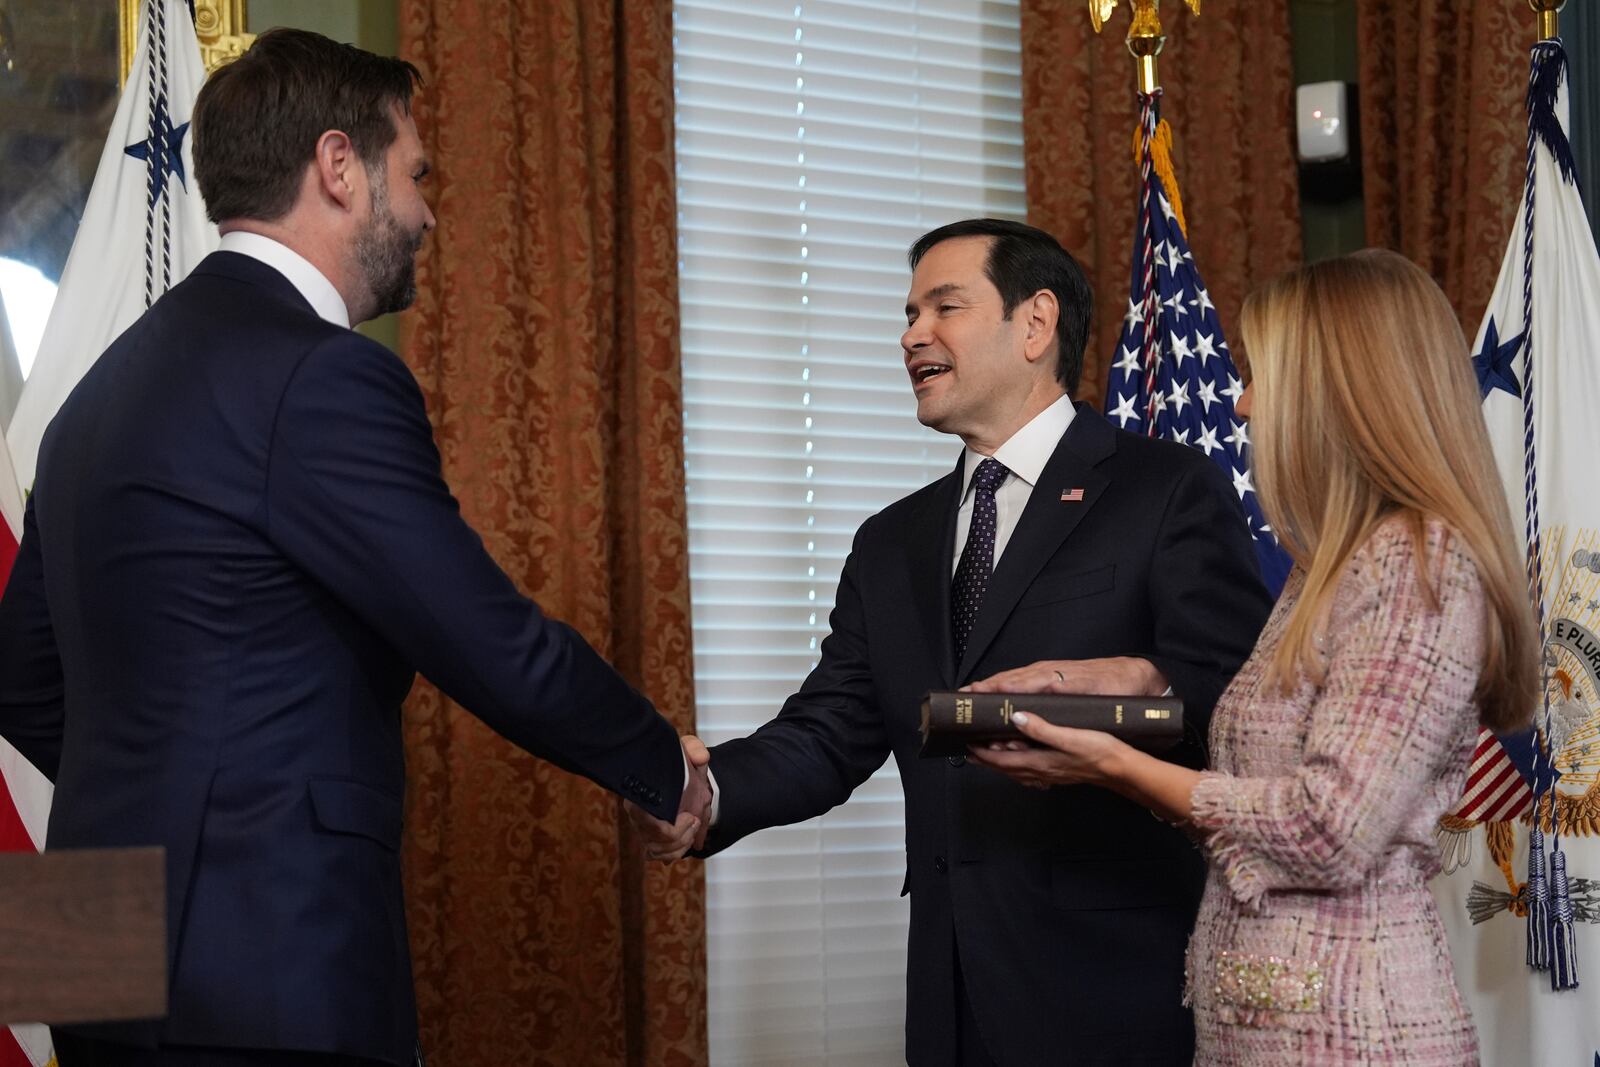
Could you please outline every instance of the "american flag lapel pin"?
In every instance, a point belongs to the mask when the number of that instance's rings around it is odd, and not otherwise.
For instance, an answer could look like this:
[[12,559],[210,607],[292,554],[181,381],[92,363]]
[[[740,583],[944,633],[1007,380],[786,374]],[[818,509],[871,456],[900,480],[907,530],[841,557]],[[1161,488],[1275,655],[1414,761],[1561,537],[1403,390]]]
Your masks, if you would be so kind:
[[1082,502],[1084,498],[1084,489],[1080,487],[1075,487],[1070,489],[1065,489],[1061,492],[1060,499],[1061,502]]

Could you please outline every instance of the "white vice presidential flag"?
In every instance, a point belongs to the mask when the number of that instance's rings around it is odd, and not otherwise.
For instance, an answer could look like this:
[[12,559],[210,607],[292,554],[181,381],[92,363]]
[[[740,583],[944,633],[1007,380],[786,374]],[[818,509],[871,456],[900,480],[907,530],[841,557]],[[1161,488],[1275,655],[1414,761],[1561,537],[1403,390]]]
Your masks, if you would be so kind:
[[[137,51],[37,355],[0,448],[0,508],[0,558],[20,533],[21,503],[18,487],[31,487],[43,432],[68,394],[107,346],[218,244],[218,234],[207,220],[194,178],[188,132],[193,105],[205,74],[187,0],[144,0]],[[8,744],[0,740],[0,837],[15,847],[44,847],[51,785]],[[49,1033],[43,1026],[0,1027],[0,1063],[26,1062],[41,1067],[52,1060]]]
[[107,346],[126,329],[170,286],[177,283],[219,243],[216,228],[208,222],[193,173],[189,121],[205,72],[187,0],[147,0],[142,6],[139,44],[35,360],[6,435],[20,485],[31,486],[43,431],[71,390]]
[[[1530,173],[1496,289],[1473,350],[1486,417],[1515,522],[1525,542],[1533,542],[1545,658],[1546,702],[1538,714],[1550,755],[1536,755],[1530,745],[1506,744],[1524,779],[1560,775],[1539,802],[1547,818],[1553,805],[1556,834],[1544,833],[1541,878],[1530,878],[1531,813],[1483,822],[1451,836],[1445,873],[1433,886],[1447,928],[1458,981],[1477,1022],[1485,1065],[1593,1066],[1600,1048],[1600,725],[1600,478],[1600,262],[1585,213],[1567,135],[1567,62],[1558,38],[1535,45],[1529,95]],[[1554,855],[1557,845],[1564,855],[1567,892],[1561,895]]]

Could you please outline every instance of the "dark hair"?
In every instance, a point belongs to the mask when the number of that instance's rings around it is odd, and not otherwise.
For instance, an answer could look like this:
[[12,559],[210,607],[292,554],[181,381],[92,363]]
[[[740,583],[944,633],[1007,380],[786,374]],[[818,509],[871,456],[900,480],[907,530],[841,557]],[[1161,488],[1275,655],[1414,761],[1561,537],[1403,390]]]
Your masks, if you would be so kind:
[[1081,373],[1093,299],[1092,289],[1078,262],[1050,234],[1031,226],[1008,220],[984,218],[959,221],[937,228],[919,238],[908,251],[912,270],[932,247],[947,240],[968,237],[990,238],[985,274],[1001,295],[1004,314],[1007,319],[1021,302],[1048,288],[1056,297],[1060,307],[1056,332],[1058,346],[1057,379],[1069,394],[1076,390]]
[[377,55],[308,31],[278,27],[261,34],[244,55],[213,73],[200,90],[192,115],[194,170],[211,221],[246,218],[269,221],[283,217],[293,206],[307,164],[313,160],[317,141],[329,129],[345,132],[368,171],[377,167],[398,133],[389,110],[396,103],[409,115],[412,92],[422,79],[414,65],[401,59]]

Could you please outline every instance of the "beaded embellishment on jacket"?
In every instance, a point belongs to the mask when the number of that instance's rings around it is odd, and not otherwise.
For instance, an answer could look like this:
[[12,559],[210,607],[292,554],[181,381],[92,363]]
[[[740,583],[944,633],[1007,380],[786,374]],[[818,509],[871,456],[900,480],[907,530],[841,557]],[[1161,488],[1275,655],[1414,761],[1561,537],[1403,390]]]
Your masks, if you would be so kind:
[[1324,989],[1324,970],[1321,964],[1278,956],[1241,953],[1226,950],[1219,953],[1216,963],[1216,981],[1214,992],[1220,1001],[1256,1011],[1307,1012],[1321,1010]]

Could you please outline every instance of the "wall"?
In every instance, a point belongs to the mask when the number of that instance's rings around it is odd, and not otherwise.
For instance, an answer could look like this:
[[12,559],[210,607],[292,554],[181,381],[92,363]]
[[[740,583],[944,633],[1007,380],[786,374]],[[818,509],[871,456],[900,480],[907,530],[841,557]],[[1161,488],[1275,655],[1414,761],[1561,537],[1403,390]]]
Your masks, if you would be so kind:
[[1600,230],[1600,197],[1596,191],[1600,189],[1600,11],[1595,0],[1583,0],[1578,3],[1569,3],[1560,15],[1560,30],[1569,54],[1572,82],[1569,94],[1571,107],[1569,132],[1580,176],[1588,180],[1583,187],[1592,229]]
[[[1337,80],[1355,84],[1358,78],[1356,0],[1290,0],[1290,12],[1295,84]],[[1302,196],[1301,204],[1305,260],[1310,262],[1359,249],[1365,245],[1363,204],[1358,189],[1350,196],[1332,203]],[[1358,154],[1359,135],[1355,135],[1353,149]]]

